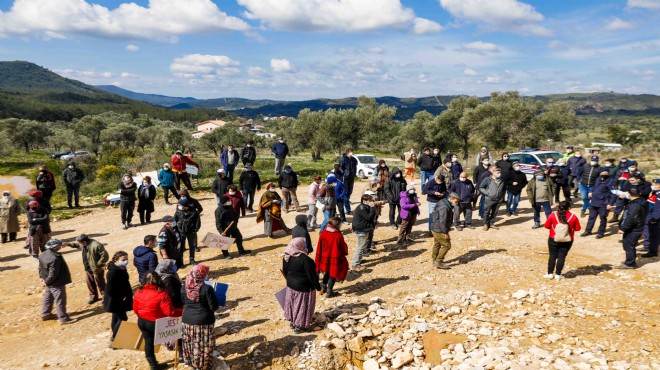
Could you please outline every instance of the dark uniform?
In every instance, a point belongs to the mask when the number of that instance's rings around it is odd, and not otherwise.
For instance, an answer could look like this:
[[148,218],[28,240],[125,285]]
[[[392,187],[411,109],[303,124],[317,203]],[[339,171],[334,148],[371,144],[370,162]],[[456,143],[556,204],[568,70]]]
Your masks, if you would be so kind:
[[626,254],[626,258],[624,265],[628,267],[636,267],[636,246],[640,237],[641,237],[648,212],[648,202],[639,196],[639,192],[635,187],[629,191],[631,195],[637,195],[637,198],[629,202],[624,211],[622,219],[619,225],[619,229],[623,232],[623,248]]

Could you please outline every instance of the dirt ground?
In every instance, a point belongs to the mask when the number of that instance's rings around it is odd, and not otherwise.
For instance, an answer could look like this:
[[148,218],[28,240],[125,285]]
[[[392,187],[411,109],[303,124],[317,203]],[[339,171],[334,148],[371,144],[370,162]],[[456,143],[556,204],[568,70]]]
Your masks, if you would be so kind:
[[[603,239],[578,237],[568,257],[564,281],[543,280],[547,262],[547,229],[532,230],[532,212],[526,199],[521,202],[519,217],[505,217],[501,208],[495,229],[483,232],[480,221],[475,221],[476,230],[451,231],[453,247],[447,257],[451,270],[436,270],[431,267],[431,239],[426,237],[428,219],[426,202],[422,200],[422,213],[414,229],[415,243],[403,251],[384,252],[383,247],[394,243],[395,231],[383,226],[376,231],[379,252],[364,261],[366,270],[359,274],[351,274],[346,282],[337,285],[340,297],[329,299],[318,297],[317,312],[323,312],[348,302],[369,303],[374,296],[393,304],[403,296],[423,292],[439,295],[454,291],[479,291],[496,296],[520,290],[551,286],[558,305],[567,301],[584,312],[604,312],[603,316],[578,314],[565,317],[562,329],[583,341],[600,344],[609,349],[608,361],[625,360],[646,368],[658,360],[660,337],[660,261],[656,258],[642,261],[639,269],[619,271],[611,269],[623,260],[624,254],[613,225],[608,223],[608,235]],[[67,287],[69,313],[79,322],[63,327],[55,321],[42,322],[40,318],[41,290],[38,279],[37,263],[23,248],[25,230],[18,243],[0,245],[0,316],[3,322],[0,334],[0,369],[31,369],[45,367],[56,369],[145,369],[147,365],[142,352],[109,349],[110,315],[103,311],[100,302],[89,306],[80,251],[65,247],[63,254],[71,270],[74,283]],[[273,294],[286,285],[280,273],[282,249],[291,238],[287,236],[274,239],[263,237],[263,224],[256,224],[254,213],[240,220],[239,226],[253,255],[229,260],[220,259],[218,250],[203,248],[196,261],[211,265],[211,279],[230,284],[227,306],[217,319],[217,350],[232,369],[276,368],[297,367],[290,353],[294,345],[324,339],[327,328],[297,336],[291,331]],[[137,273],[132,264],[132,250],[141,243],[145,234],[158,234],[161,222],[121,230],[119,208],[107,208],[68,220],[52,223],[53,235],[66,241],[73,241],[78,234],[85,233],[106,244],[110,255],[119,250],[127,251],[131,257],[129,272],[133,284],[137,286]],[[214,228],[215,198],[210,194],[196,194],[205,207],[199,239]],[[174,213],[174,206],[167,206],[158,198],[153,220]],[[351,258],[355,247],[356,237],[348,231],[345,235]],[[173,353],[163,349],[156,355],[161,362],[173,360]],[[293,228],[296,212],[283,215],[287,225]],[[353,198],[357,201],[366,183],[357,183]],[[386,206],[379,222],[387,221]],[[307,185],[299,190],[304,200]],[[316,240],[319,232],[313,231],[311,239]],[[128,320],[136,321],[135,315],[131,312]],[[180,274],[190,271],[188,266]]]

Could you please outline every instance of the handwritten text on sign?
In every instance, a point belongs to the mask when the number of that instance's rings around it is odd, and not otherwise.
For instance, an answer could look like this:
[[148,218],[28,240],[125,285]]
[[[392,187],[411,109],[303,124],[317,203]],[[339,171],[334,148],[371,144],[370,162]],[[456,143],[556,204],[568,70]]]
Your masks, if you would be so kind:
[[223,250],[228,250],[235,240],[234,238],[225,237],[217,234],[212,233],[208,233],[203,240],[203,244],[211,248],[220,248]]
[[163,344],[169,342],[173,342],[178,339],[182,338],[182,322],[180,317],[167,317],[160,319],[156,320],[155,329],[155,333],[154,344]]

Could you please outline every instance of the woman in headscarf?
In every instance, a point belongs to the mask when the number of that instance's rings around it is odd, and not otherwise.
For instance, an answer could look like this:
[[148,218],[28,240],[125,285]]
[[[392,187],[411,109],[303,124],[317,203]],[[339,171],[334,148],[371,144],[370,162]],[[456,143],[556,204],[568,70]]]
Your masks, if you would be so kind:
[[284,230],[287,234],[291,230],[285,225],[283,220],[281,217],[281,209],[282,201],[280,196],[276,191],[275,185],[271,182],[269,182],[264,193],[261,198],[258,209],[258,214],[256,219],[257,223],[264,222],[264,232],[268,237],[272,237],[273,233],[279,230]]
[[117,251],[107,265],[106,285],[103,297],[103,307],[106,312],[112,313],[111,325],[112,333],[111,343],[114,340],[122,321],[128,321],[127,312],[132,310],[133,302],[133,293],[127,270],[128,262],[128,254],[123,251]]
[[144,176],[142,183],[138,189],[138,212],[140,217],[140,221],[142,225],[151,222],[151,215],[154,211],[154,200],[156,196],[156,189],[151,180],[151,176]]
[[[38,190],[34,190],[30,192],[29,191],[28,196],[27,203],[29,204],[30,201],[34,200],[38,202],[40,206],[47,210],[48,214],[50,214],[52,210],[52,207],[49,201],[44,198],[43,193],[42,191]],[[26,205],[26,213],[29,209],[29,205]]]
[[133,214],[135,206],[137,186],[135,183],[131,174],[128,173],[123,176],[121,181],[118,185],[118,189],[120,194],[120,203],[121,219],[124,230],[128,229],[131,225]]
[[[154,270],[160,277],[170,297],[173,306],[177,309],[183,309],[182,284],[176,271],[177,271],[176,261],[172,259],[162,259]],[[182,342],[179,338],[179,356],[182,357],[183,350],[182,346]],[[168,344],[167,346],[171,351],[174,347],[174,342]]]
[[182,320],[183,324],[183,356],[185,364],[199,370],[211,369],[214,360],[213,355],[215,340],[214,331],[215,317],[214,313],[219,307],[214,290],[210,285],[204,283],[210,269],[208,265],[198,264],[193,267],[186,277],[185,286],[181,289],[184,305]]
[[287,281],[287,285],[284,312],[286,318],[296,333],[308,331],[313,321],[313,315],[315,310],[316,296],[315,290],[321,290],[314,260],[308,257],[308,252],[306,246],[306,239],[303,237],[295,237],[288,245],[284,251],[282,271]]
[[29,224],[28,235],[26,239],[26,248],[28,248],[30,253],[34,258],[38,258],[39,253],[44,251],[45,245],[50,239],[50,234],[51,232],[48,212],[45,208],[41,207],[38,201],[33,200],[28,203],[27,219]]
[[347,257],[348,253],[348,248],[343,237],[343,235],[340,231],[341,219],[337,217],[332,217],[329,221],[328,226],[320,233],[317,245],[315,263],[316,261],[316,272],[324,272],[321,289],[321,294],[325,293],[328,298],[338,295],[333,292],[333,287],[336,281],[341,281],[345,280],[349,269],[349,265]]
[[3,243],[16,241],[17,234],[20,229],[18,218],[20,211],[19,202],[13,197],[9,191],[3,191],[2,196],[0,199],[0,226],[1,242]]

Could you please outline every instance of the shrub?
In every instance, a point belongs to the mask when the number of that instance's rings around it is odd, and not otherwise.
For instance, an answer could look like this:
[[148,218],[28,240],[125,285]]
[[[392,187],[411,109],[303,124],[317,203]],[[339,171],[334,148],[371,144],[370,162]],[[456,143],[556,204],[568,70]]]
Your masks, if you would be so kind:
[[102,181],[108,181],[117,180],[123,175],[124,171],[118,167],[114,165],[106,165],[99,169],[96,173],[97,178]]

